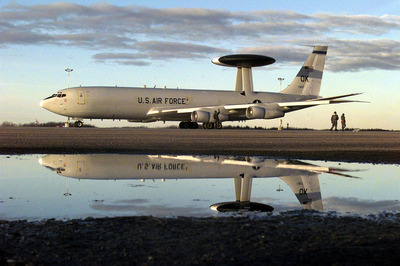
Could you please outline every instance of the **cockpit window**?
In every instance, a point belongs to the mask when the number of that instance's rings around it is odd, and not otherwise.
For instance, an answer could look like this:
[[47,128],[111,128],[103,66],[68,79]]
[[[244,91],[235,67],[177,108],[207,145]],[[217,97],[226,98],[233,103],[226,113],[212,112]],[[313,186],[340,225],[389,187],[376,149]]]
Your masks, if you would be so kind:
[[44,99],[45,100],[56,97],[57,95],[58,94],[54,94]]
[[66,97],[66,94],[61,92],[59,92],[57,93],[52,95],[44,99],[45,100],[56,97],[63,98],[61,97]]

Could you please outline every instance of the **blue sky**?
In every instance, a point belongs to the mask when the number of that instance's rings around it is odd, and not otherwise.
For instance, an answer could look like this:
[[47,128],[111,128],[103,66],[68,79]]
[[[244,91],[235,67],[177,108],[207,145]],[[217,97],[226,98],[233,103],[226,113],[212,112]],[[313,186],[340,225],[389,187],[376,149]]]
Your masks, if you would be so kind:
[[[63,69],[72,67],[70,86],[89,85],[147,86],[233,90],[236,70],[211,64],[210,60],[215,57],[233,53],[255,53],[274,57],[277,61],[274,65],[253,69],[255,90],[279,92],[279,77],[284,77],[283,88],[290,83],[312,49],[306,45],[329,45],[328,55],[320,94],[325,97],[356,92],[365,92],[355,99],[372,102],[367,104],[358,103],[315,107],[287,114],[282,121],[296,127],[330,128],[330,115],[335,111],[346,114],[349,128],[366,128],[400,129],[400,72],[400,3],[396,1],[271,1],[72,1],[65,2],[49,1],[0,1],[0,122],[11,121],[18,123],[57,121],[66,121],[64,117],[53,114],[39,107],[40,100],[60,89],[67,87],[67,74]],[[246,122],[251,126],[258,125],[266,127],[278,126],[279,119]],[[99,122],[90,122],[99,126],[123,126],[128,122]]]

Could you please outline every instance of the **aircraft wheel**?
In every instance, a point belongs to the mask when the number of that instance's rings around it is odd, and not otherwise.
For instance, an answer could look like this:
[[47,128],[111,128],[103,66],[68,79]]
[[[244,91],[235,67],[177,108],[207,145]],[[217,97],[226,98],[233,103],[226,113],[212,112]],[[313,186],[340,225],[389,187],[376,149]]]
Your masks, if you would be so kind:
[[206,122],[207,123],[203,123],[203,128],[206,129],[213,129],[214,127],[214,123]]
[[198,124],[195,122],[190,122],[184,121],[179,123],[179,128],[184,129],[190,129],[188,128],[193,129],[198,128]]
[[76,120],[75,125],[80,128],[81,127],[83,127],[83,122],[81,121],[77,121]]
[[222,123],[218,122],[217,123],[216,127],[217,125],[217,129],[222,129]]

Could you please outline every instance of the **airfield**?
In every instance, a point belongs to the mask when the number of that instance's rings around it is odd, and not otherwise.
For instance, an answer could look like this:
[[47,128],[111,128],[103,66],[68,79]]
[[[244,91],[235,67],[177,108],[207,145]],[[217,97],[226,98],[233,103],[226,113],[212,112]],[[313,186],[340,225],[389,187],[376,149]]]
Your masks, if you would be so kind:
[[274,158],[325,160],[356,162],[387,163],[400,163],[400,132],[390,131],[325,131],[303,130],[254,130],[224,129],[220,130],[160,129],[118,128],[79,128],[5,127],[0,129],[0,154],[13,154],[80,153],[126,153],[149,154],[242,155],[263,156]]
[[[400,258],[396,248],[400,241],[400,216],[398,212],[373,215],[367,217],[347,216],[342,217],[334,214],[303,210],[269,215],[254,219],[252,214],[245,216],[197,218],[188,217],[158,218],[149,216],[105,218],[88,218],[81,220],[57,220],[53,219],[36,222],[22,221],[0,221],[0,227],[6,237],[0,238],[0,262],[5,265],[18,264],[83,264],[87,265],[126,264],[160,265],[167,264],[218,264],[222,265],[251,264],[291,265],[296,264],[344,264],[349,265],[372,264],[395,264]],[[63,153],[118,153],[165,154],[249,155],[276,158],[301,159],[400,164],[400,132],[364,131],[359,132],[345,131],[265,130],[239,130],[235,129],[207,130],[111,128],[41,128],[5,127],[0,129],[0,154],[5,155]],[[0,203],[5,200],[15,200],[0,198]]]

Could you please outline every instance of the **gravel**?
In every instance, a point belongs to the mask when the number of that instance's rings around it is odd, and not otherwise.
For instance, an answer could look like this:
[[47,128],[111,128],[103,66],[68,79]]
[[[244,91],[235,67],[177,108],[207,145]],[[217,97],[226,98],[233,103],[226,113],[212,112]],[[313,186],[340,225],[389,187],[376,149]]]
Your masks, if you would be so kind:
[[218,264],[231,265],[240,264],[303,265],[308,264],[335,265],[393,265],[400,260],[398,249],[400,245],[400,214],[385,214],[363,218],[359,217],[339,217],[333,214],[322,214],[311,211],[296,211],[260,218],[241,217],[223,218],[179,218],[129,217],[74,220],[65,221],[47,220],[37,222],[15,221],[0,221],[0,265],[10,265],[18,263],[37,265],[158,265],[183,264]]

